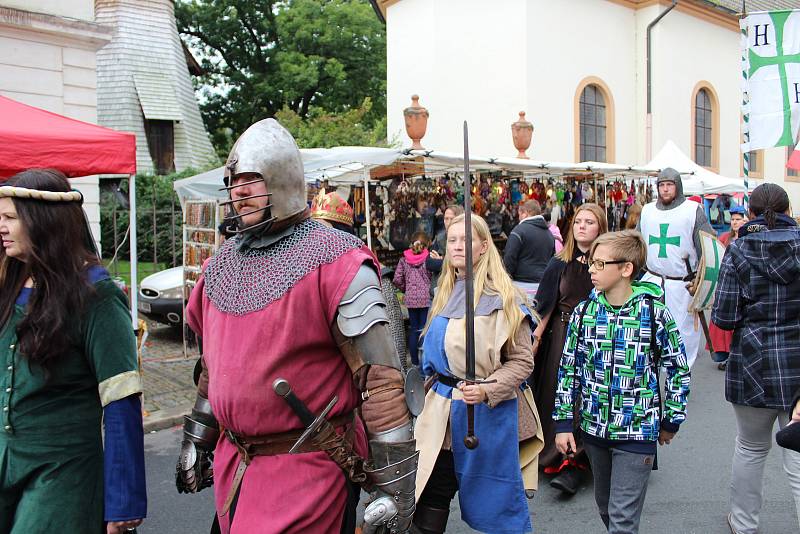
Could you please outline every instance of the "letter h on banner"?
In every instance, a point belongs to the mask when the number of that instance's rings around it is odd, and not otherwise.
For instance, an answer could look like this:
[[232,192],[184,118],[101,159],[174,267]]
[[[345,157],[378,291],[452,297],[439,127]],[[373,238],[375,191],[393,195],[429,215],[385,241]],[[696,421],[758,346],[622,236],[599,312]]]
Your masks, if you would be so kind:
[[[761,33],[758,29],[762,27],[762,25],[754,25],[755,33],[755,42],[754,46],[769,45],[768,38],[768,34],[769,24],[763,25],[764,30]],[[763,43],[758,42],[763,36]]]

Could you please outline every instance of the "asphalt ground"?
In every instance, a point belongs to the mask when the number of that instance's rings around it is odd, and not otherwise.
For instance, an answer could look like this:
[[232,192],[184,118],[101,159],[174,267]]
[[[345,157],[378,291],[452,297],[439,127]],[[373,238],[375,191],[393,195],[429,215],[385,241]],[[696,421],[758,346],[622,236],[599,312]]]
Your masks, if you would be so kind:
[[[672,443],[659,449],[659,470],[653,473],[650,479],[640,533],[730,534],[725,520],[728,510],[730,467],[736,431],[733,409],[724,399],[724,373],[719,371],[706,353],[699,357],[694,367],[687,420]],[[196,495],[178,495],[174,485],[174,472],[181,436],[180,427],[174,427],[145,435],[149,505],[149,516],[139,533],[208,533],[213,513],[213,494],[210,488]],[[539,491],[529,504],[535,532],[545,534],[579,533],[584,534],[605,532],[595,507],[590,480],[586,480],[581,491],[573,498],[566,498],[548,485],[547,477],[541,476]],[[800,532],[791,493],[781,463],[782,449],[775,444],[766,464],[764,483],[764,503],[761,516],[761,534],[787,534]],[[457,500],[453,504],[447,533],[475,532],[461,522]]]

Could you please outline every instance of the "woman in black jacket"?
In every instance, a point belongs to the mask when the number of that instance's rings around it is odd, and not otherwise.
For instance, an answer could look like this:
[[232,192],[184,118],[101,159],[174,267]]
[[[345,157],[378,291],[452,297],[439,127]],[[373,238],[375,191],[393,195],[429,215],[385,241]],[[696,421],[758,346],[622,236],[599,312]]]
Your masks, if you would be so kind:
[[558,473],[549,484],[568,494],[575,494],[580,484],[580,469],[588,469],[588,464],[581,450],[577,451],[574,458],[563,457],[555,448],[555,424],[552,418],[554,406],[558,371],[567,332],[567,326],[571,313],[578,304],[587,298],[593,287],[588,269],[587,256],[593,241],[600,235],[606,232],[608,227],[604,210],[596,204],[588,203],[578,207],[573,217],[563,249],[548,262],[536,295],[536,310],[543,318],[533,335],[543,341],[535,350],[535,362],[534,371],[529,380],[533,391],[536,404],[540,412],[545,445],[539,456],[539,465],[545,468],[545,473]]
[[[750,222],[740,229],[738,239],[730,244],[722,262],[711,321],[723,330],[734,330],[726,376],[726,397],[733,405],[738,429],[732,465],[730,529],[735,533],[757,533],[762,497],[762,483],[764,466],[772,441],[772,429],[776,418],[781,429],[789,423],[792,397],[800,385],[800,228],[789,215],[789,199],[785,191],[777,184],[765,183],[755,189],[750,200]],[[784,463],[800,518],[800,453],[784,449]]]

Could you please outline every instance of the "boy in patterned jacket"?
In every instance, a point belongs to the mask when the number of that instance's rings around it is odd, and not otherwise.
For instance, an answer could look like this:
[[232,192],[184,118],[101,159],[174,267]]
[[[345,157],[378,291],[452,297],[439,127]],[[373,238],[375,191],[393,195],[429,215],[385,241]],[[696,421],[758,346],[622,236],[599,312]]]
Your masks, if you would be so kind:
[[[602,235],[594,243],[590,252],[590,272],[594,289],[587,300],[578,305],[571,316],[560,365],[555,407],[553,417],[556,422],[556,446],[564,454],[571,454],[576,448],[574,431],[583,440],[593,473],[596,504],[609,533],[637,533],[648,481],[656,455],[656,443],[669,444],[685,419],[690,375],[685,349],[673,317],[662,301],[663,290],[655,284],[633,281],[646,261],[647,248],[639,231],[627,230]],[[662,406],[658,384],[660,366],[666,370],[665,399]],[[580,401],[577,431],[573,427],[573,416],[578,397]]]

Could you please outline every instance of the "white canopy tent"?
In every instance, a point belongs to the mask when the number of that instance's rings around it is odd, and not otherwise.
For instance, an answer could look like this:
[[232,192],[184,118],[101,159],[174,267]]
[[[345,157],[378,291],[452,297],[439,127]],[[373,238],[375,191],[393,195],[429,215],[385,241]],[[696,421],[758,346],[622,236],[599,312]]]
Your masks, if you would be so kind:
[[[463,172],[463,154],[430,150],[405,150],[388,148],[343,146],[331,148],[301,149],[306,181],[310,183],[326,180],[333,186],[365,185],[370,181],[370,169],[399,163],[410,165],[420,165],[419,173],[450,172]],[[599,162],[587,162],[577,163],[537,161],[508,157],[470,156],[470,171],[504,171],[521,172],[531,176],[596,174],[645,177],[655,175],[661,167],[643,166],[639,167]],[[182,204],[188,199],[226,199],[226,193],[220,190],[223,184],[224,166],[175,182],[174,187]],[[369,188],[365,187],[366,209],[369,210]],[[367,231],[368,245],[371,245],[371,235]],[[367,220],[369,225],[370,216],[367,211]]]
[[[703,194],[738,193],[746,190],[742,179],[735,179],[724,177],[697,164],[684,154],[673,141],[668,140],[652,160],[644,167],[635,167],[631,170],[647,169],[650,173],[654,168],[657,172],[668,167],[672,167],[683,175],[683,185],[684,193],[688,195]],[[757,184],[751,182],[751,188]]]
[[[463,172],[463,154],[430,150],[405,151],[391,148],[361,147],[345,147],[301,149],[305,175],[307,182],[327,180],[333,185],[361,185],[365,178],[369,178],[369,170],[376,167],[389,165],[399,162],[416,163],[421,160],[424,172]],[[661,167],[645,166],[641,167],[597,162],[569,163],[528,160],[506,157],[471,156],[470,161],[471,170],[498,171],[502,170],[524,172],[536,175],[591,174],[589,173],[644,176],[656,174]],[[209,171],[174,182],[174,187],[182,202],[186,199],[226,198],[225,192],[221,191],[224,168],[219,167]]]
[[[366,171],[375,166],[389,165],[405,157],[401,150],[373,147],[337,147],[328,149],[300,149],[303,162],[306,181],[328,180],[338,185],[360,184]],[[219,190],[223,185],[224,167],[219,167],[194,176],[176,181],[173,186],[182,203],[185,199],[202,199],[227,198],[227,193]]]

